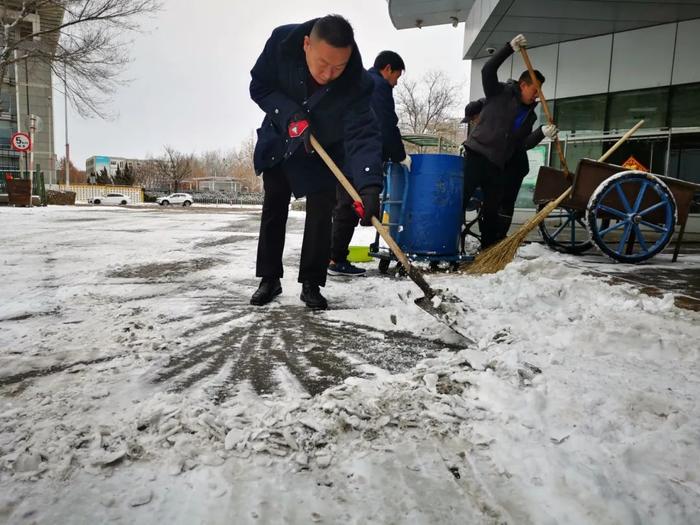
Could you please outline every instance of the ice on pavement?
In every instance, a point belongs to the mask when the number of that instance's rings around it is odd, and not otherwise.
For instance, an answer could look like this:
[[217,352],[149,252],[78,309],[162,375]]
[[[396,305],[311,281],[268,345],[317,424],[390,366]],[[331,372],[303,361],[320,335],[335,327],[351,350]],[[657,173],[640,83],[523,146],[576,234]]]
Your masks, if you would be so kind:
[[[411,301],[422,294],[409,281],[380,275],[372,262],[367,278],[330,280],[324,291],[333,309],[312,315],[300,307],[296,277],[303,214],[292,211],[285,255],[284,294],[262,311],[246,305],[253,288],[258,211],[237,211],[64,208],[0,208],[0,262],[0,521],[56,523],[251,522],[286,522],[515,523],[695,523],[700,512],[698,375],[699,314],[675,308],[672,295],[653,299],[628,285],[611,285],[591,275],[574,259],[531,244],[521,250],[521,258],[496,275],[470,276],[448,273],[428,275],[432,286],[449,290],[469,305],[471,344],[436,322]],[[367,243],[372,232],[359,228],[354,244]]]

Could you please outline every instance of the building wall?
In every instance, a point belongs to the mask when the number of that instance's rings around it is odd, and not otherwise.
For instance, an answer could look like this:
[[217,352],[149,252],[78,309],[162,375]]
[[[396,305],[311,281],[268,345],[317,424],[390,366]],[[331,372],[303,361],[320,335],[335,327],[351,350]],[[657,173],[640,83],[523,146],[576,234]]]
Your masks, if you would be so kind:
[[47,183],[56,182],[55,174],[56,162],[53,147],[53,118],[51,76],[50,68],[44,64],[30,61],[26,64],[20,61],[17,68],[18,82],[15,82],[15,67],[9,67],[7,82],[3,83],[0,93],[0,167],[3,171],[26,170],[25,158],[11,151],[9,143],[10,136],[18,130],[16,89],[19,93],[19,126],[22,131],[28,132],[28,113],[36,115],[41,119],[41,128],[35,133],[33,140],[34,166],[39,166],[44,173]]
[[[548,99],[563,98],[627,90],[700,82],[700,60],[697,56],[697,51],[700,47],[700,19],[561,43],[530,49],[529,54],[534,67],[542,71],[547,79],[544,85],[544,94]],[[470,99],[483,97],[480,71],[487,58],[472,60],[471,70]],[[505,62],[499,72],[501,79],[517,77],[525,68],[522,58],[518,55]]]

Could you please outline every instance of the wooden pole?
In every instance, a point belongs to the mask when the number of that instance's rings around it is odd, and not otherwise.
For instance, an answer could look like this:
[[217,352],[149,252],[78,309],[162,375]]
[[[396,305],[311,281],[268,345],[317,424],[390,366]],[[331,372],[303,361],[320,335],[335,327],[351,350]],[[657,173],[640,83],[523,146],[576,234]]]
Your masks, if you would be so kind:
[[[520,47],[520,51],[523,59],[529,72],[531,80],[537,89],[538,97],[542,105],[543,110],[547,119],[550,124],[554,125],[554,121],[548,106],[547,101],[542,91],[540,83],[536,76],[528,54],[524,47]],[[567,177],[570,177],[570,174],[564,153],[560,142],[557,136],[555,136],[554,141],[564,172]]]

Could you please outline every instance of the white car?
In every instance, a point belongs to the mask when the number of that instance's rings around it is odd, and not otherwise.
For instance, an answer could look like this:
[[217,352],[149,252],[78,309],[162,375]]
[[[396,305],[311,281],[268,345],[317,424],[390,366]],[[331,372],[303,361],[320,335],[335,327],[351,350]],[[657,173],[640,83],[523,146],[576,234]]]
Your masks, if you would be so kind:
[[190,206],[193,202],[193,196],[187,193],[174,193],[167,196],[157,198],[156,201],[160,206],[175,205]]
[[96,205],[102,204],[111,205],[126,205],[131,204],[131,198],[121,193],[109,193],[104,195],[95,197],[88,199],[88,203]]

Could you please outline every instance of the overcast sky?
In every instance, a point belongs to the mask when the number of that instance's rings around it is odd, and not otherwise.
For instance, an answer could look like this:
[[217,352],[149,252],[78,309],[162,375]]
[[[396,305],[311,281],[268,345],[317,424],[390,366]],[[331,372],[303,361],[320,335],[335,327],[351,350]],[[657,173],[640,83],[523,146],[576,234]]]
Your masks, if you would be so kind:
[[[163,11],[144,23],[144,33],[136,35],[131,52],[133,61],[124,76],[132,81],[115,95],[110,110],[116,115],[112,120],[82,119],[69,107],[68,135],[71,146],[71,160],[80,169],[84,169],[86,159],[94,154],[135,158],[160,155],[165,143],[186,152],[237,148],[260,124],[263,114],[248,96],[249,72],[273,29],[281,24],[301,22],[330,13],[342,14],[353,24],[365,67],[370,67],[377,53],[384,49],[396,50],[405,60],[408,77],[419,77],[431,69],[445,70],[454,81],[462,84],[465,103],[468,96],[468,62],[461,59],[463,27],[442,26],[398,31],[391,24],[386,0],[348,0],[287,2],[283,0],[197,0],[166,0]],[[58,157],[63,156],[65,140],[62,94],[55,93],[55,144]]]

